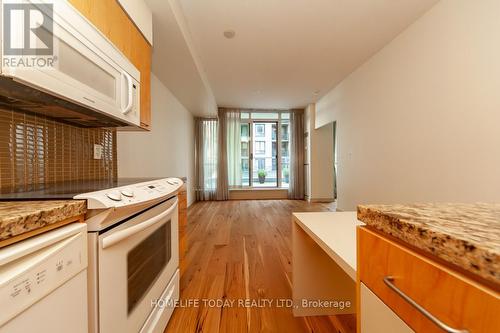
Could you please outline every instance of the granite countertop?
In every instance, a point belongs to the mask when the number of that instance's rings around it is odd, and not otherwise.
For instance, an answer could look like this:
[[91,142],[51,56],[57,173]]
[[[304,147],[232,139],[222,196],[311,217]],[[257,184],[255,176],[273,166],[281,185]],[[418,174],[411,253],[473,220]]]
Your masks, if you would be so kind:
[[384,233],[394,236],[402,241],[460,267],[495,284],[500,286],[500,204],[443,204],[382,205],[358,205],[358,219]]
[[0,202],[0,241],[31,231],[74,217],[81,215],[86,213],[86,200],[58,200],[54,201],[24,201]]

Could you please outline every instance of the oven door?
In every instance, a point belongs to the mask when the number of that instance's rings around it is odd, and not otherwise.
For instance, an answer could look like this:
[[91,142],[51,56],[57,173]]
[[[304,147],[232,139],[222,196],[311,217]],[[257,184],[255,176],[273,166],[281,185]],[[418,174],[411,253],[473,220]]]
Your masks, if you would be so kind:
[[167,285],[176,272],[179,263],[178,250],[178,217],[177,198],[173,198],[154,207],[116,227],[100,235],[98,248],[99,284],[99,321],[100,333],[131,332],[139,332],[153,309],[156,300],[160,298]]

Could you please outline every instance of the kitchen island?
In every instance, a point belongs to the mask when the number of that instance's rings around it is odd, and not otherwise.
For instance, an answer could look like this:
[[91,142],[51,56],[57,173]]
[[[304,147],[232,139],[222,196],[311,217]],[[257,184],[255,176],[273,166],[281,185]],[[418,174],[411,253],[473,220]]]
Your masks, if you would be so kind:
[[293,293],[294,305],[293,312],[295,316],[331,315],[344,314],[354,314],[356,310],[356,227],[364,224],[356,219],[356,212],[308,212],[308,213],[293,213],[293,259]]
[[[358,327],[360,331],[381,332],[387,331],[402,332],[500,332],[499,260],[500,240],[500,204],[412,204],[408,205],[359,205],[357,217],[367,225],[358,229],[358,294],[360,298],[360,312],[358,316]],[[386,314],[374,316],[374,312]]]
[[500,285],[500,204],[481,204],[423,204],[401,205],[362,205],[358,207],[358,218],[377,230],[394,237],[406,243],[463,269],[479,277]]

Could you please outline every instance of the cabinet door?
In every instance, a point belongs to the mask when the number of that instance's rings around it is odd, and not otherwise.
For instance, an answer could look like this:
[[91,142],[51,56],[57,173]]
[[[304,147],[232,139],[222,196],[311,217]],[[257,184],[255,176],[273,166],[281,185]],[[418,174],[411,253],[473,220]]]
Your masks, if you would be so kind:
[[77,9],[109,39],[134,65],[141,72],[140,103],[140,124],[143,129],[149,130],[151,126],[151,85],[150,81],[151,63],[151,46],[147,41],[116,0],[68,0]]
[[385,333],[389,332],[394,333],[411,333],[415,332],[386,305],[363,283],[361,283],[360,290],[360,310],[361,322],[360,333]]

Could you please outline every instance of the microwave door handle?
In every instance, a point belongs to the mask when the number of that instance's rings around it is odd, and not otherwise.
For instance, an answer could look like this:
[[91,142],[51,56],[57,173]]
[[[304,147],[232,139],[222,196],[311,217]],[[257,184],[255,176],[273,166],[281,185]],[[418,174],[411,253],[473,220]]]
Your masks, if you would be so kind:
[[123,70],[122,75],[126,80],[127,94],[128,98],[127,101],[127,105],[121,110],[124,115],[128,113],[132,110],[133,104],[133,84],[131,76],[126,72],[124,71]]
[[112,246],[133,235],[159,222],[163,219],[168,216],[174,211],[178,204],[177,197],[172,206],[163,212],[145,221],[138,224],[122,230],[116,232],[102,239],[102,248],[105,249]]

